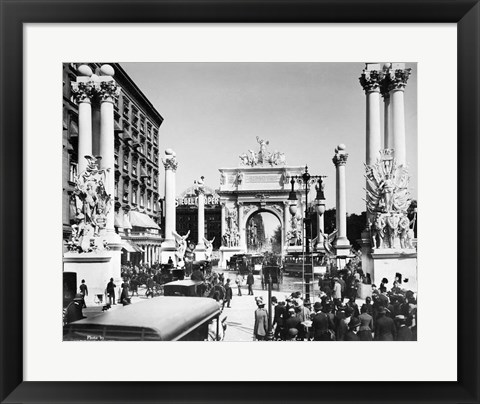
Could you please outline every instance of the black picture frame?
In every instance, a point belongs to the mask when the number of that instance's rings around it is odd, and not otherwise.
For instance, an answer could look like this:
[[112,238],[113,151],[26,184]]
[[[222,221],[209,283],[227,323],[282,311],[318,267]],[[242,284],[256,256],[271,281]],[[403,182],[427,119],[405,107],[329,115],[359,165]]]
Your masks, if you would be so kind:
[[[0,213],[0,310],[1,315],[0,356],[1,363],[0,398],[2,403],[42,403],[165,402],[181,403],[268,402],[389,402],[393,403],[416,402],[479,403],[479,340],[479,250],[478,245],[479,179],[480,11],[479,0],[298,0],[269,0],[253,1],[246,0],[106,1],[0,0],[1,30],[1,60]],[[456,23],[458,28],[458,323],[458,382],[342,382],[250,383],[140,382],[23,382],[23,239],[23,168],[22,141],[23,119],[22,113],[23,93],[23,24],[28,22],[52,23],[117,22],[128,23],[161,22],[285,23],[340,22],[425,23]],[[445,185],[443,205],[448,213],[449,200],[455,198],[454,187]],[[439,339],[442,332],[453,332],[449,327],[449,319],[445,319],[445,324],[439,325]],[[252,364],[252,372],[260,367],[264,371],[271,371],[266,364]],[[214,374],[223,364],[205,365]],[[454,79],[445,71],[445,81],[437,85],[444,86]],[[388,371],[389,361],[385,356],[385,363],[377,363]],[[431,366],[442,366],[440,351],[437,364]],[[294,360],[295,365],[301,370],[301,362]],[[372,358],[372,366],[379,359]]]

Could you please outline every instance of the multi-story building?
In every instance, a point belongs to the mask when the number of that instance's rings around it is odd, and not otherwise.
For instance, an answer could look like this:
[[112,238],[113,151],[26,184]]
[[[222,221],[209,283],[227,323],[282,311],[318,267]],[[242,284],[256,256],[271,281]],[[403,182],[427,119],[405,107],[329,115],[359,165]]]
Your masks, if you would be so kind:
[[[115,154],[115,193],[114,197],[115,219],[115,228],[124,241],[125,248],[122,254],[122,262],[130,261],[135,264],[142,262],[152,264],[158,261],[162,238],[160,233],[161,209],[159,201],[159,131],[163,118],[147,98],[122,68],[119,64],[112,63],[116,82],[122,89],[114,108]],[[83,157],[78,155],[78,107],[71,92],[71,82],[76,80],[77,67],[81,64],[69,63],[63,65],[63,238],[65,243],[71,236],[71,226],[75,221],[75,210],[71,198],[75,183],[75,176],[79,175],[78,170],[78,160]],[[94,109],[92,113],[93,138],[92,143],[93,154],[98,155],[98,139],[96,127],[99,123],[99,111]],[[101,66],[96,63],[89,64],[94,72]]]

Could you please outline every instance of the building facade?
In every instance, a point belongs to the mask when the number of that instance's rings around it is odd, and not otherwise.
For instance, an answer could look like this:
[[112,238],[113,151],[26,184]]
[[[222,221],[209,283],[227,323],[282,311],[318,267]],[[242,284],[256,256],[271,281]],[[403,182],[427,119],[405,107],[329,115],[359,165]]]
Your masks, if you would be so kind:
[[[190,229],[189,241],[198,244],[198,197],[193,186],[186,190],[176,198],[176,222],[177,232],[182,235],[186,234]],[[220,199],[217,193],[209,187],[205,187],[205,226],[204,233],[207,240],[213,240],[213,246],[214,250],[218,250],[221,245],[221,216]]]
[[[115,229],[125,243],[122,253],[122,263],[129,261],[135,264],[146,263],[152,264],[158,261],[160,245],[163,239],[160,232],[161,208],[159,201],[159,169],[160,159],[159,152],[160,146],[159,129],[164,119],[119,64],[111,64],[115,71],[115,79],[121,90],[119,97],[114,106],[115,158],[115,187],[114,191]],[[64,63],[63,68],[63,234],[64,246],[71,237],[72,226],[75,222],[75,207],[72,200],[72,195],[75,185],[75,178],[79,175],[78,168],[79,159],[85,156],[78,156],[78,137],[79,133],[78,114],[78,107],[71,89],[71,83],[76,81],[79,63]],[[94,108],[92,112],[92,151],[95,156],[99,155],[98,133],[100,111]],[[97,72],[101,64],[88,63],[93,72]]]

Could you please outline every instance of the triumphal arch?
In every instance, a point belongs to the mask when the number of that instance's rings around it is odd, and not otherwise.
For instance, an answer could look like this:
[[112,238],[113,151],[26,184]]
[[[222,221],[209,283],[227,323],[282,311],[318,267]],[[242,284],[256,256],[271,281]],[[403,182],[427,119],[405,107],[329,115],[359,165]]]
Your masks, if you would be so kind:
[[[289,209],[290,176],[301,175],[303,167],[299,166],[287,166],[284,153],[268,150],[269,141],[257,137],[258,151],[250,150],[240,155],[238,165],[231,168],[220,168],[220,187],[218,191],[221,205],[221,228],[222,240],[221,255],[219,265],[224,268],[226,261],[234,254],[251,252],[252,245],[255,245],[254,235],[252,230],[255,226],[251,219],[260,212],[270,213],[276,217],[281,227],[281,252],[283,253],[289,244],[294,244],[297,238],[301,240],[301,219],[291,216]],[[303,200],[299,198],[299,206],[303,205]],[[263,246],[266,251],[268,246]]]

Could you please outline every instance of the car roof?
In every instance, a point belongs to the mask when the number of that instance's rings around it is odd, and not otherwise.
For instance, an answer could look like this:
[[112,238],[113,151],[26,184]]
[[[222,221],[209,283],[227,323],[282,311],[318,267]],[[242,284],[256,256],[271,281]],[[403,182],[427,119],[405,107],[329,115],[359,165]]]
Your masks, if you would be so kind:
[[164,286],[169,286],[174,285],[185,286],[198,285],[203,283],[202,281],[198,281],[187,279],[185,280],[179,280],[166,283]]
[[189,332],[203,323],[210,318],[217,316],[220,312],[220,308],[217,302],[213,299],[202,297],[169,297],[163,296],[147,300],[142,301],[113,310],[108,311],[97,316],[77,321],[70,324],[75,329],[88,330],[88,326],[139,327],[153,329],[158,333],[159,339],[164,341],[177,340],[181,338]]

